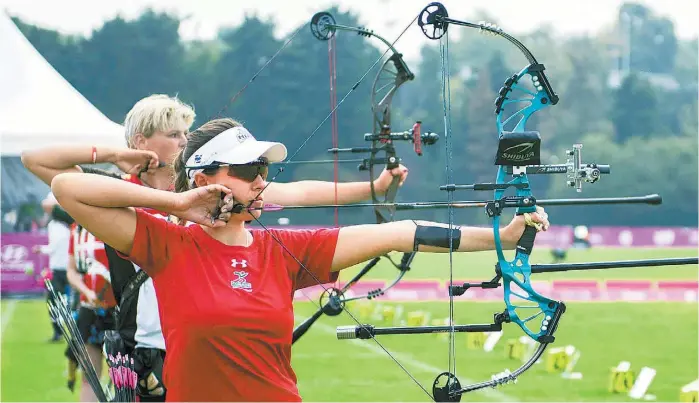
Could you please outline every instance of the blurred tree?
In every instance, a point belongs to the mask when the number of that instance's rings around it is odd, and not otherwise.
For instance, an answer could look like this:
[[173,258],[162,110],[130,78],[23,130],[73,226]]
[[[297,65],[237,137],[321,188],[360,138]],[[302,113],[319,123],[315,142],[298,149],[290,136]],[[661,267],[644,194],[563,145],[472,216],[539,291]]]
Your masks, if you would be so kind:
[[630,42],[630,60],[629,66],[631,70],[636,72],[641,71],[653,73],[671,73],[674,67],[678,44],[674,31],[674,25],[671,20],[657,16],[647,7],[638,3],[628,2],[622,5],[619,10],[617,24],[620,35]]
[[611,113],[611,117],[614,125],[616,136],[616,141],[622,143],[633,137],[640,137],[647,138],[657,133],[660,126],[658,111],[657,95],[655,91],[648,81],[641,78],[636,74],[631,74],[624,79],[621,86],[614,95],[614,103]]

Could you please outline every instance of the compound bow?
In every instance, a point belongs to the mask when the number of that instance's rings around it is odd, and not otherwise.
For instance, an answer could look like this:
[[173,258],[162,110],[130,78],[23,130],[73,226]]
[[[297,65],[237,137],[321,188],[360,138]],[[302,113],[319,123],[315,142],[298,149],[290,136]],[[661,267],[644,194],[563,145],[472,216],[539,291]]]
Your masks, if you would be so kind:
[[[362,159],[358,169],[362,171],[368,171],[371,194],[377,224],[393,221],[396,210],[393,206],[399,187],[400,177],[394,177],[382,199],[378,196],[373,182],[376,166],[390,170],[398,167],[401,163],[394,142],[399,141],[412,142],[416,154],[422,157],[422,145],[433,145],[439,138],[438,134],[427,132],[422,134],[420,121],[416,122],[410,130],[397,133],[391,133],[391,105],[398,88],[405,83],[413,80],[415,76],[410,70],[402,56],[389,41],[368,29],[337,24],[333,16],[327,12],[319,12],[313,16],[310,25],[312,34],[319,40],[326,41],[332,38],[338,30],[354,32],[363,37],[375,37],[386,45],[391,54],[384,62],[374,80],[371,93],[371,106],[373,117],[373,133],[363,135],[365,141],[371,142],[371,147],[332,148],[327,151],[336,155],[342,153],[369,153],[369,157]],[[299,340],[322,315],[335,316],[343,312],[346,302],[362,299],[373,299],[381,296],[388,290],[398,284],[409,270],[416,252],[403,254],[399,263],[388,255],[383,255],[398,271],[397,277],[385,287],[374,289],[362,295],[346,296],[347,291],[380,262],[381,256],[371,260],[353,277],[340,288],[335,287],[324,289],[320,297],[319,308],[315,313],[304,321],[294,330],[292,342]]]
[[[372,148],[333,149],[329,152],[369,152],[372,156],[361,164],[372,173],[371,165],[380,162],[390,168],[400,164],[393,145],[394,140],[412,140],[419,156],[421,143],[432,144],[436,137],[419,133],[419,125],[408,132],[390,134],[390,102],[397,88],[414,77],[393,46],[416,20],[427,37],[436,40],[446,35],[449,24],[467,26],[505,38],[520,49],[529,61],[529,66],[507,79],[496,100],[496,116],[499,144],[496,160],[498,171],[495,183],[463,185],[448,184],[439,188],[448,191],[449,199],[448,208],[485,206],[486,212],[492,219],[498,261],[494,279],[485,282],[456,285],[450,277],[450,300],[474,287],[497,288],[503,281],[505,310],[494,315],[494,324],[454,325],[452,308],[448,326],[428,326],[379,328],[359,322],[345,307],[344,290],[328,289],[296,256],[290,255],[324,290],[326,302],[321,297],[320,310],[302,326],[308,327],[323,314],[337,315],[344,309],[357,325],[337,327],[337,339],[373,339],[389,356],[433,401],[459,401],[464,393],[516,381],[517,377],[531,367],[552,341],[566,304],[540,295],[531,286],[530,277],[533,273],[630,267],[697,264],[698,258],[661,259],[569,264],[531,265],[529,259],[536,235],[536,229],[527,228],[518,243],[514,260],[505,259],[499,233],[500,215],[505,208],[517,208],[517,214],[528,214],[536,211],[537,200],[533,197],[527,174],[566,173],[569,185],[581,191],[583,182],[595,183],[601,175],[611,173],[608,165],[584,164],[581,158],[581,145],[575,145],[565,165],[540,165],[540,137],[538,132],[526,131],[527,120],[536,112],[559,101],[544,73],[544,68],[520,42],[491,24],[474,24],[449,18],[445,7],[439,3],[430,3],[401,33],[393,44],[365,29],[338,25],[329,13],[318,13],[312,18],[311,29],[318,39],[327,40],[338,30],[354,31],[363,36],[376,36],[389,48],[379,57],[352,88],[282,165],[294,163],[293,159],[374,67],[392,50],[392,55],[384,64],[373,86],[372,108],[374,112],[374,133],[365,136],[365,140],[372,141]],[[503,323],[515,322],[531,338],[540,343],[534,355],[517,370],[494,375],[490,380],[462,387],[452,368],[436,376],[431,395],[375,337],[386,334],[417,334],[449,332],[452,337],[449,354],[454,354],[453,334],[457,332],[486,332],[501,331]],[[393,184],[380,204],[372,187],[372,197],[378,222],[390,221],[399,204],[407,209],[435,206],[443,208],[443,203],[393,203],[397,183]],[[553,200],[545,204],[562,205],[642,203],[656,205],[662,201],[658,195],[596,199]],[[494,200],[484,201],[452,202],[453,192],[461,189],[494,191]],[[445,60],[449,45],[442,53],[443,84],[445,119],[445,139],[448,147],[451,135],[449,119],[448,72]],[[353,284],[379,261],[376,257],[348,285]],[[505,113],[507,106],[523,102],[528,105],[510,114]],[[382,73],[396,76],[386,86],[378,85]],[[408,268],[414,254],[406,252],[399,267]],[[517,89],[532,98],[511,99],[510,94]],[[531,80],[534,90],[530,91],[523,87],[525,75]],[[519,312],[534,308],[535,314],[520,318]],[[516,196],[504,196],[504,191],[515,187]],[[273,183],[284,168],[280,168],[268,182]],[[385,160],[376,159],[376,154],[382,151],[387,155]],[[526,306],[513,302],[515,298],[531,303]],[[279,53],[281,49],[265,64],[262,71]],[[267,231],[266,226],[255,217],[256,222]],[[377,294],[370,293],[365,297],[372,298]],[[297,30],[282,48],[288,45]],[[453,225],[451,210],[449,224]],[[449,152],[446,171],[449,171]],[[281,247],[289,251],[278,239]],[[537,317],[539,322],[530,324]]]
[[[697,264],[698,258],[662,259],[574,264],[531,265],[529,259],[537,232],[535,227],[528,225],[517,244],[514,258],[509,260],[505,257],[500,236],[500,216],[505,207],[516,207],[516,215],[535,213],[537,203],[532,194],[528,174],[566,173],[569,185],[581,193],[583,182],[594,183],[604,174],[611,173],[608,165],[586,164],[581,161],[581,145],[577,144],[567,153],[569,157],[566,165],[540,165],[541,138],[538,132],[527,130],[526,123],[533,114],[549,106],[556,105],[559,100],[546,77],[544,65],[538,62],[523,44],[492,24],[475,24],[450,18],[445,7],[439,3],[430,3],[419,15],[418,24],[429,39],[437,40],[446,35],[449,24],[475,28],[483,32],[504,38],[516,46],[527,58],[529,65],[506,80],[495,102],[496,125],[500,139],[494,165],[498,166],[496,182],[464,185],[447,184],[439,188],[449,192],[449,200],[453,199],[451,193],[460,189],[494,191],[494,200],[484,202],[486,213],[492,220],[497,260],[495,277],[491,281],[454,285],[450,275],[450,304],[454,297],[464,294],[469,288],[496,288],[503,284],[505,311],[495,314],[493,324],[455,325],[451,308],[448,326],[395,327],[377,328],[370,325],[337,327],[337,339],[375,339],[376,335],[449,332],[452,339],[450,343],[450,358],[454,353],[453,335],[457,332],[501,332],[503,323],[515,323],[532,339],[538,342],[538,347],[521,367],[511,372],[506,370],[483,382],[462,386],[456,375],[450,359],[449,370],[438,375],[433,384],[431,398],[437,401],[459,401],[464,393],[513,382],[539,359],[549,344],[555,341],[554,334],[567,307],[563,302],[550,299],[535,291],[530,280],[531,274],[556,271],[602,269],[625,267],[642,267],[676,264]],[[445,56],[448,52],[448,38],[446,47],[440,42],[442,59],[443,93],[448,94],[448,68],[445,64]],[[449,95],[444,95],[445,123],[445,139],[448,144],[451,136],[449,118]],[[515,196],[505,196],[505,190],[515,188]],[[627,198],[609,198],[613,202],[625,203]],[[523,104],[521,108],[510,111],[510,106]],[[516,90],[525,96],[512,98]],[[650,204],[660,204],[661,200],[657,197]],[[533,89],[526,88],[528,78]],[[453,226],[451,213],[448,225]],[[577,199],[583,204],[585,199]]]

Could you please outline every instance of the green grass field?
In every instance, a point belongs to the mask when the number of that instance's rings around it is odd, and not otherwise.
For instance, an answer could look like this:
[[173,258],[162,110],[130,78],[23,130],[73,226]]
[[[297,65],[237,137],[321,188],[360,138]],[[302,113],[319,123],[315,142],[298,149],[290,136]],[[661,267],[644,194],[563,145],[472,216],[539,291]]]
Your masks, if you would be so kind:
[[[637,374],[643,365],[657,369],[657,374],[648,392],[661,401],[678,401],[680,388],[698,378],[698,311],[696,303],[581,303],[571,302],[557,332],[556,346],[575,345],[583,354],[574,370],[583,373],[583,379],[571,380],[546,372],[544,363],[538,364],[522,376],[517,383],[464,396],[463,401],[633,401],[627,395],[607,393],[609,369],[623,360],[630,361]],[[355,324],[348,314],[332,318],[324,317],[293,347],[293,363],[305,401],[427,401],[428,397],[374,340],[336,340],[335,326]],[[2,300],[2,387],[0,397],[1,401],[77,401],[78,393],[71,394],[64,385],[65,360],[63,356],[64,343],[50,344],[46,342],[50,334],[45,302],[37,300],[14,301]],[[448,368],[448,339],[436,335],[379,336],[378,341],[429,391],[436,375]],[[514,370],[521,364],[505,356],[505,340],[523,335],[517,325],[505,325],[504,335],[493,352],[466,349],[466,334],[456,335],[456,372],[463,383],[485,380],[507,368]],[[697,266],[678,266],[579,272],[544,275],[536,278],[641,279],[697,279]],[[570,251],[569,261],[617,260],[697,255],[695,250],[649,250],[599,249],[588,251]],[[454,278],[485,279],[492,275],[493,254],[454,255]],[[417,257],[407,279],[448,278],[448,256],[423,254]],[[457,302],[454,309],[457,323],[486,323],[492,319],[492,314],[502,310],[503,303],[479,303]],[[429,311],[433,318],[447,317],[449,307],[446,302],[402,304],[406,311],[417,310]],[[297,303],[296,314],[299,321],[314,312],[314,304],[305,301]],[[368,277],[392,279],[396,270],[383,264]],[[551,260],[547,251],[538,250],[532,261],[544,263]]]

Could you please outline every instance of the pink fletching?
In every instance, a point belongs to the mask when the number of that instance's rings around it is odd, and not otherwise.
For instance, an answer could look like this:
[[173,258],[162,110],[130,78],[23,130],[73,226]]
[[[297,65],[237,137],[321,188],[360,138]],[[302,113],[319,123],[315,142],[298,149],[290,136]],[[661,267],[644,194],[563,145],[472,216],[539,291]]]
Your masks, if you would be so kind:
[[268,203],[265,203],[263,207],[263,211],[268,212],[280,211],[284,209],[285,208],[281,205]]

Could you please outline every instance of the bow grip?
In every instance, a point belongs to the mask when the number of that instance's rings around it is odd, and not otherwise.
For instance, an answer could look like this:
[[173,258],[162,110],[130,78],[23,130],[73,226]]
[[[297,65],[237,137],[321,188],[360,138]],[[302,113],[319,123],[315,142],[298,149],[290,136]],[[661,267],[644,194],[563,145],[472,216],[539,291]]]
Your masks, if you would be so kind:
[[[530,256],[533,247],[537,232],[536,228],[525,224],[525,229],[522,235],[518,241],[516,249]],[[516,215],[523,215],[526,213],[534,213],[537,211],[535,205],[531,206],[523,207],[518,207],[516,210]],[[519,196],[532,196],[529,194],[522,194],[525,192],[517,192]]]
[[537,232],[536,228],[526,225],[524,231],[522,235],[518,241],[516,248],[518,252],[521,252],[527,255],[530,255],[533,248]]

